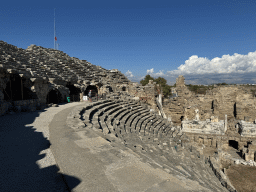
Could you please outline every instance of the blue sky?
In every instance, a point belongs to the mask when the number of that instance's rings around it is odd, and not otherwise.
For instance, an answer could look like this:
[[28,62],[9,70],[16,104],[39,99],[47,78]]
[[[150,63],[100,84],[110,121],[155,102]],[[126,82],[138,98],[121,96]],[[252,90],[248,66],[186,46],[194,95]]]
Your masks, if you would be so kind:
[[24,49],[33,44],[47,48],[53,48],[54,44],[54,8],[56,8],[56,34],[60,50],[71,56],[88,61],[95,65],[99,65],[107,69],[118,69],[134,81],[138,80],[149,74],[155,77],[160,76],[165,77],[169,83],[173,84],[178,75],[185,75],[186,83],[197,84],[204,84],[216,82],[239,83],[256,83],[255,73],[256,69],[256,2],[251,0],[206,0],[152,1],[148,0],[110,1],[72,1],[67,2],[63,1],[56,2],[46,1],[7,1],[1,2],[0,13],[0,40]]

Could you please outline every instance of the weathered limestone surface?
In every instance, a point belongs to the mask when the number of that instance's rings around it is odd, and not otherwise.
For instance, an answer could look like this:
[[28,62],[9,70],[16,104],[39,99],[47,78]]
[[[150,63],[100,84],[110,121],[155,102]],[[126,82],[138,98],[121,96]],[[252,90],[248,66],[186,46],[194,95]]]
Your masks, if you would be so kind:
[[157,94],[156,89],[156,84],[151,81],[146,85],[144,86],[137,84],[139,83],[130,83],[129,85],[128,92],[131,96],[132,95],[136,97],[139,97],[139,100],[148,104],[152,106],[153,109],[157,108],[156,107],[156,103],[155,98]]
[[218,122],[211,122],[210,120],[204,121],[199,121],[187,120],[183,120],[182,123],[182,131],[185,132],[193,133],[208,134],[214,134],[212,135],[218,134],[220,135],[225,134],[224,125],[224,121],[222,120]]
[[[121,72],[116,69],[112,70],[107,70],[99,66],[96,66],[85,60],[80,60],[77,58],[71,57],[62,51],[44,48],[40,46],[31,45],[25,50],[0,40],[0,104],[1,108],[0,115],[5,113],[13,100],[22,100],[37,99],[37,103],[41,105],[46,103],[48,94],[53,90],[55,91],[58,98],[58,102],[66,101],[68,96],[73,95],[76,99],[81,101],[84,94],[87,94],[86,89],[90,86],[95,88],[95,92],[101,95],[106,93],[119,91],[124,86],[128,87],[129,81]],[[20,93],[23,92],[25,96],[15,96],[14,92]],[[25,95],[30,92],[33,96]],[[68,85],[74,88],[72,92],[71,88],[66,85]],[[54,93],[49,96],[53,97]],[[80,91],[74,91],[76,89]]]
[[239,127],[239,131],[241,135],[241,136],[250,137],[256,137],[256,124],[252,124],[252,123],[241,120],[239,124],[238,122]]
[[[244,147],[242,151],[242,156],[243,154],[244,158],[246,161],[256,161],[256,141],[254,141],[250,144],[248,144],[248,147]],[[255,164],[256,166],[256,163],[254,162]]]
[[240,120],[245,120],[251,122],[256,118],[256,98],[253,90],[256,89],[256,85],[255,87],[245,86],[237,86],[233,85],[225,86],[217,86],[212,89],[207,91],[205,95],[196,94],[188,89],[185,85],[183,76],[179,76],[176,80],[176,86],[173,91],[173,92],[177,93],[177,97],[175,97],[165,102],[165,113],[169,115],[172,119],[174,123],[181,123],[182,119],[186,119],[190,120],[194,119],[195,115],[195,111],[197,108],[201,120],[210,119],[212,115],[217,117],[221,120],[225,119],[226,114],[228,121],[233,118]]

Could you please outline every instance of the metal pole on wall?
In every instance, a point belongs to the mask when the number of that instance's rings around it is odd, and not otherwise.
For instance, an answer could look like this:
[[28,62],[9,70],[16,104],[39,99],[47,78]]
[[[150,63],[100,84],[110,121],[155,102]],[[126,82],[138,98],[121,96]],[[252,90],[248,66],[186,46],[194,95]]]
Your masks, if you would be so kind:
[[55,7],[54,10],[54,49],[56,49],[55,44],[56,46],[55,37],[56,39],[55,30]]

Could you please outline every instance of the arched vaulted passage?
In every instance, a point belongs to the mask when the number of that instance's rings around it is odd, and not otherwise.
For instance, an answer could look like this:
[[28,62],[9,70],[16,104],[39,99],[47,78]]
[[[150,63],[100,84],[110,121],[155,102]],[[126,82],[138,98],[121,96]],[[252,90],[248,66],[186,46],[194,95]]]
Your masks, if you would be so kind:
[[81,91],[80,88],[75,87],[73,84],[69,83],[67,83],[66,87],[68,87],[70,91],[70,97],[71,101],[80,101],[80,95]]
[[[36,93],[32,92],[27,86],[28,86],[32,86],[32,82],[30,80],[23,78],[22,78],[17,74],[11,74],[10,76],[10,80],[7,82],[6,87],[3,91],[4,95],[4,99],[8,101],[28,100],[33,99],[38,99]],[[26,86],[25,86],[25,84],[28,85]]]
[[238,142],[234,140],[229,140],[229,146],[234,147],[232,148],[238,149]]
[[122,91],[126,91],[126,87],[122,87]]
[[96,93],[98,96],[98,90],[96,86],[90,85],[89,85],[84,92],[84,95],[88,96],[90,89],[91,91],[91,95],[92,97],[96,97]]
[[48,104],[52,103],[57,104],[61,102],[62,102],[61,93],[56,89],[52,89],[52,91],[51,89],[47,95],[46,102]]

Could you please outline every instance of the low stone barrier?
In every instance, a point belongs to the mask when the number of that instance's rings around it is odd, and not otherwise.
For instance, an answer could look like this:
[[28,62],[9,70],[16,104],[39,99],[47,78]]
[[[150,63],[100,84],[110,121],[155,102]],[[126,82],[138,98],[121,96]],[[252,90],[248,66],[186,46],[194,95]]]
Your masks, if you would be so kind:
[[228,191],[233,192],[237,192],[237,191],[230,182],[228,178],[225,173],[222,172],[217,165],[217,163],[215,159],[215,158],[212,157],[208,159],[209,164],[217,178],[218,178],[222,185],[228,189]]

